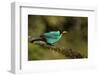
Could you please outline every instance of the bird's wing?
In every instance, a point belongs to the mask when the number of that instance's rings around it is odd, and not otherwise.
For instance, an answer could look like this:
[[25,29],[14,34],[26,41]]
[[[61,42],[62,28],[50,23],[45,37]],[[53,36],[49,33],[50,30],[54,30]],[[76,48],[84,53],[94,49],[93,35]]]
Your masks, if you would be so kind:
[[47,38],[55,38],[61,34],[58,32],[48,32],[50,33],[46,33],[43,35]]

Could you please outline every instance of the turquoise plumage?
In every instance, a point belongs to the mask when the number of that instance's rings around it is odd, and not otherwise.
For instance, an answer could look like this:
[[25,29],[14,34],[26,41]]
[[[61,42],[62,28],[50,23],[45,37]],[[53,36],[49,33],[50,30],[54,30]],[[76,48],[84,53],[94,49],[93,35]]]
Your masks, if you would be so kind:
[[51,45],[55,43],[61,39],[62,35],[60,32],[61,31],[55,31],[46,33],[43,34],[48,44],[52,44]]
[[[52,31],[50,32],[44,33],[42,36],[41,34],[39,38],[33,38],[29,41],[32,43],[34,43],[36,41],[40,41],[40,43],[45,43],[44,42],[49,45],[53,45],[55,43],[59,41],[64,33],[68,33],[65,31],[62,32],[58,31]],[[41,41],[42,41],[43,42],[41,42]]]

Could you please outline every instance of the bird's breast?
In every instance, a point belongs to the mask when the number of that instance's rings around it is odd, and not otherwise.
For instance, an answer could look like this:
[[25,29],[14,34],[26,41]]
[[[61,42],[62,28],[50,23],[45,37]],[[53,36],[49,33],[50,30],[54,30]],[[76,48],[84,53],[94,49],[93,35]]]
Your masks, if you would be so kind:
[[54,37],[46,38],[47,42],[51,44],[55,43],[60,40],[61,36],[58,36]]

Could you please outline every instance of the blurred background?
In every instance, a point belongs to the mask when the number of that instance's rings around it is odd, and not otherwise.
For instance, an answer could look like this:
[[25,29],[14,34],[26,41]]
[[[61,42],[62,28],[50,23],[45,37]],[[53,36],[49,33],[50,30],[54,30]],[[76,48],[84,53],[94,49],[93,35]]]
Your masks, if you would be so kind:
[[[38,37],[43,34],[47,32],[54,31],[67,31],[68,33],[63,36],[62,37],[55,45],[55,46],[61,48],[59,47],[66,48],[70,48],[76,52],[78,52],[84,57],[82,58],[87,58],[88,56],[88,17],[82,17],[60,16],[52,16],[36,15],[28,15],[28,36],[34,37]],[[69,57],[67,57],[64,55],[60,53],[53,51],[49,50],[51,49],[44,48],[40,46],[33,43],[28,42],[28,60],[43,60],[58,59],[69,59]]]

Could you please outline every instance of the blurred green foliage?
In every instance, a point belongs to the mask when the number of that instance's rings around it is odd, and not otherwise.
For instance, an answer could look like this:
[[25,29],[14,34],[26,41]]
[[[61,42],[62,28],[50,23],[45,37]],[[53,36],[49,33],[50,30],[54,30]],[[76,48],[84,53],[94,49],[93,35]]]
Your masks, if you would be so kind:
[[[87,58],[88,56],[88,17],[78,17],[62,16],[51,16],[35,15],[28,15],[28,34],[29,36],[38,37],[44,33],[46,32],[53,31],[59,31],[57,30],[64,31],[68,31],[68,33],[63,36],[58,43],[55,44],[55,46],[60,47],[70,48],[75,51],[80,53],[83,57],[83,58]],[[63,55],[59,53],[53,51],[53,53],[50,49],[46,49],[38,45],[30,43],[28,43],[28,60],[41,60],[56,59],[64,59],[68,58]]]

